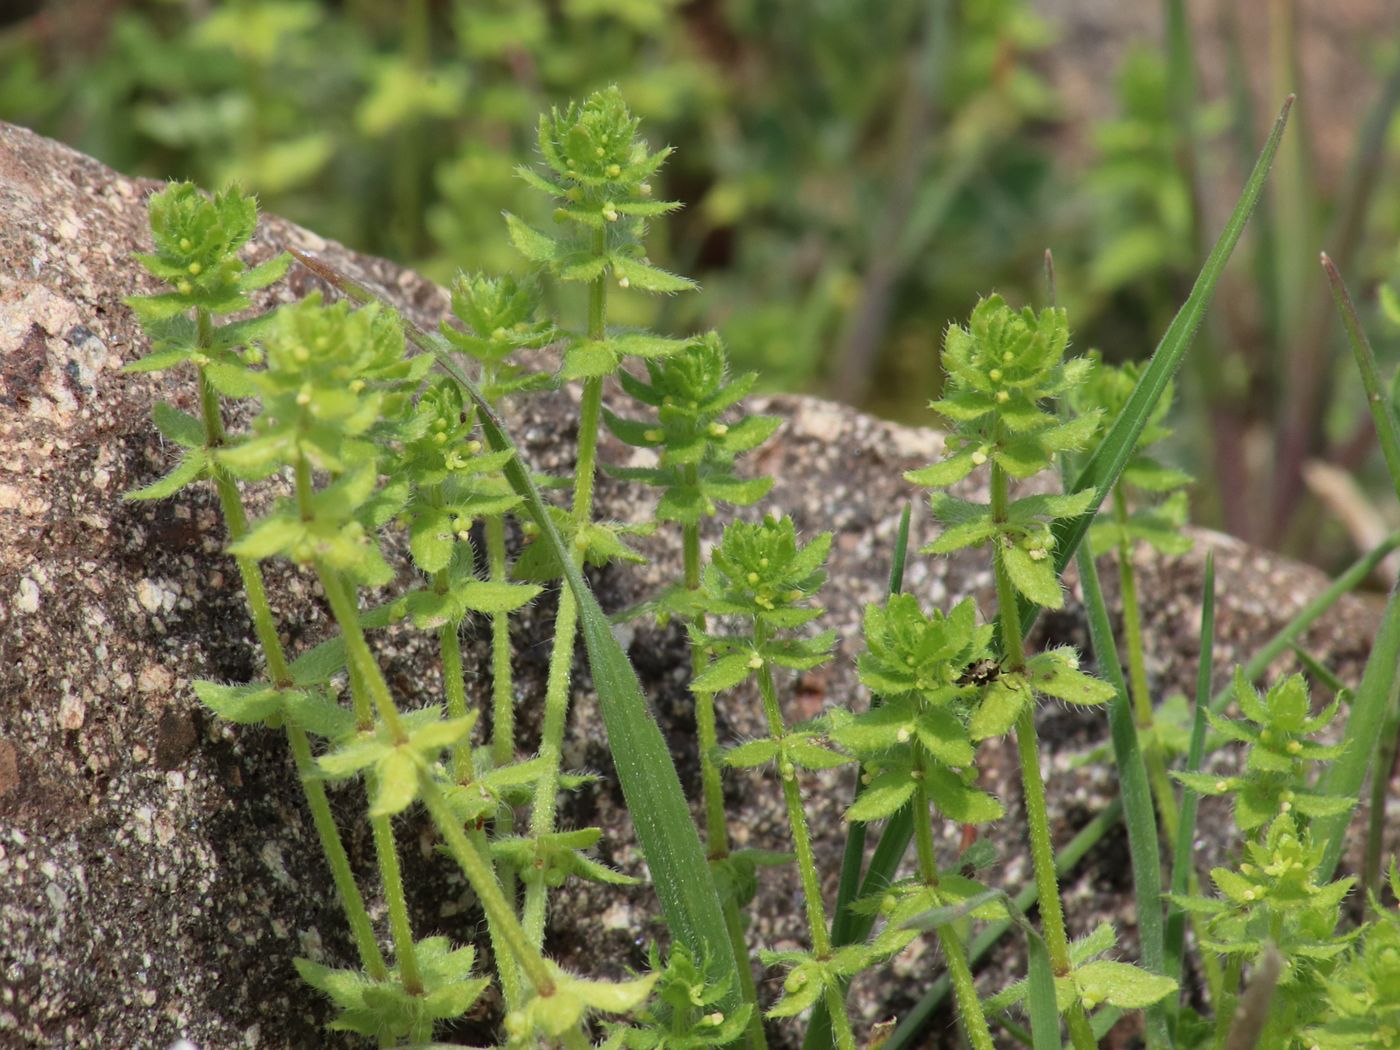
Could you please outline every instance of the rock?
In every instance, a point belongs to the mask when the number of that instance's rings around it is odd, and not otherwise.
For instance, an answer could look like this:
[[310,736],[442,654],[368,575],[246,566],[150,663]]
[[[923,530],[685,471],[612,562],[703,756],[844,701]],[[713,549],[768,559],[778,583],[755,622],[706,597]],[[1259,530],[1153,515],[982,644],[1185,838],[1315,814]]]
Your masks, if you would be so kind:
[[[130,254],[149,245],[144,200],[157,184],[126,179],[75,152],[16,127],[0,125],[0,697],[0,1040],[6,1046],[165,1046],[183,1037],[204,1048],[349,1045],[321,1031],[326,1005],[295,976],[294,955],[347,964],[352,955],[285,745],[275,734],[216,723],[193,700],[191,679],[251,680],[259,662],[212,493],[200,490],[156,505],[123,503],[121,492],[150,482],[172,463],[148,418],[154,399],[195,407],[188,376],[123,376],[121,366],[144,352],[144,339],[122,296],[155,290]],[[804,531],[837,531],[826,603],[843,640],[831,668],[784,690],[794,716],[814,713],[828,699],[863,703],[852,674],[861,605],[882,595],[900,508],[915,495],[900,472],[928,462],[942,444],[936,432],[899,428],[831,404],[783,396],[755,405],[795,421],[751,465],[780,478],[768,506],[790,512]],[[1249,653],[1326,583],[1320,573],[1203,532],[1191,557],[1140,565],[1152,670],[1162,688],[1188,688],[1193,678],[1202,553],[1215,549],[1219,574],[1219,672]],[[651,891],[587,887],[559,894],[548,949],[566,965],[614,977],[645,962],[644,940],[659,933]],[[632,874],[643,868],[611,769],[585,667],[579,669],[568,756],[604,779],[564,804],[564,823],[603,827],[602,859]],[[1069,754],[1105,736],[1101,712],[1044,709],[1057,836],[1062,842],[1117,791],[1108,771],[1067,771]],[[680,630],[636,626],[630,648],[687,786],[699,778]],[[434,851],[431,830],[410,820],[399,830],[419,933],[473,938],[481,923],[462,881]],[[248,254],[255,263],[288,245],[305,247],[384,289],[408,315],[431,325],[447,305],[443,291],[409,271],[349,251],[269,215]],[[1124,905],[1123,842],[1113,835],[1092,852],[1067,888],[1075,929]],[[575,403],[563,393],[534,401],[510,420],[537,469],[569,468]],[[1377,618],[1363,601],[1348,598],[1306,644],[1348,679],[1356,678]],[[514,630],[526,747],[536,726],[553,610],[544,599],[520,618]],[[311,580],[280,568],[268,577],[285,639],[298,651],[326,634],[327,618]],[[440,677],[431,640],[396,630],[380,640],[391,683],[408,702],[437,694]],[[770,786],[754,775],[729,778],[733,823],[751,845],[785,847],[784,821]],[[931,603],[974,592],[986,601],[990,574],[976,561],[911,558],[907,586]],[[850,772],[807,783],[826,888],[833,890]],[[676,536],[654,539],[650,567],[596,578],[605,608],[625,608],[679,572]],[[801,939],[802,920],[788,871],[765,876],[755,920],[766,945]],[[860,1025],[904,1009],[932,971],[905,961],[909,976],[861,985]],[[331,793],[353,857],[363,873],[371,852],[358,788]],[[721,735],[728,741],[760,730],[758,705],[743,697],[722,704]],[[601,513],[631,520],[648,515],[638,492],[604,480],[599,493]],[[486,631],[467,626],[469,693],[487,689]],[[996,834],[1009,882],[1027,878],[1014,815]],[[258,296],[260,309],[304,295],[317,283],[302,270]],[[1010,754],[992,749],[986,779],[1009,800],[1018,797]],[[487,998],[479,1016],[444,1037],[488,1041],[496,1005]],[[1083,636],[1073,610],[1046,621],[1057,636]],[[915,515],[915,545],[932,534],[927,512]],[[621,463],[630,453],[605,441],[603,460]],[[383,903],[370,900],[383,931]]]

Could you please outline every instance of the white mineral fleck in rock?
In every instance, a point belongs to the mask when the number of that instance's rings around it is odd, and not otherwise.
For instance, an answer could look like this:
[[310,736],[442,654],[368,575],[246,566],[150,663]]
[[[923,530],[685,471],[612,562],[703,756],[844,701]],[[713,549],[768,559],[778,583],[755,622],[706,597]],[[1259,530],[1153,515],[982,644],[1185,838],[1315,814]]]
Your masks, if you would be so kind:
[[149,613],[156,613],[160,611],[162,594],[159,587],[150,579],[141,579],[136,588],[136,597],[141,606]]
[[29,577],[21,578],[16,598],[16,607],[19,611],[32,614],[38,611],[40,591],[37,583]]

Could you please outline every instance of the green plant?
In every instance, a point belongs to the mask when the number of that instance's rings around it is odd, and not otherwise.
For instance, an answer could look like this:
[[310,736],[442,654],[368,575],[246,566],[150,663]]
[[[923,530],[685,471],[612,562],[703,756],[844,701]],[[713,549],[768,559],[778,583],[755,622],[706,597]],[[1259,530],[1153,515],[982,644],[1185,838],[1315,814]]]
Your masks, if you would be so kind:
[[[490,982],[471,948],[416,934],[400,863],[397,821],[419,805],[481,904],[503,1002],[502,1045],[589,1047],[595,1016],[610,1017],[608,1045],[646,1050],[765,1043],[763,1021],[814,1013],[809,1038],[853,1050],[859,1038],[846,1004],[848,982],[934,931],[964,1033],[978,1050],[995,1047],[993,1029],[1042,1049],[1060,1044],[1062,1019],[1075,1050],[1085,1050],[1125,1012],[1143,1010],[1149,1046],[1186,1048],[1246,1035],[1323,1046],[1353,1046],[1366,1009],[1395,1011],[1396,949],[1392,916],[1350,931],[1340,926],[1349,879],[1333,880],[1347,813],[1361,789],[1394,688],[1400,605],[1393,597],[1339,744],[1312,741],[1341,707],[1313,715],[1300,677],[1276,682],[1261,698],[1248,683],[1381,554],[1372,554],[1237,674],[1232,693],[1248,723],[1212,714],[1206,656],[1188,753],[1170,912],[1163,918],[1157,839],[1174,796],[1157,778],[1159,822],[1147,783],[1168,761],[1131,707],[1143,701],[1140,643],[1128,630],[1129,694],[1098,585],[1091,547],[1148,539],[1174,554],[1177,511],[1128,506],[1122,483],[1158,491],[1181,480],[1143,452],[1159,436],[1173,374],[1261,186],[1283,124],[1281,120],[1201,280],[1149,366],[1119,373],[1068,355],[1068,315],[1058,308],[1015,310],[993,295],[947,332],[939,412],[952,423],[944,459],[912,474],[944,528],[925,553],[989,546],[999,617],[982,623],[971,600],[934,610],[899,592],[909,521],[895,554],[889,599],[866,609],[859,678],[872,697],[792,725],[782,711],[783,676],[826,663],[837,637],[815,626],[831,534],[800,538],[791,518],[730,521],[706,559],[700,529],[723,506],[759,502],[773,483],[739,471],[737,458],[770,438],[779,421],[735,410],[754,378],[731,375],[718,335],[676,340],[607,324],[610,285],[667,293],[692,287],[649,261],[646,221],[674,209],[650,188],[669,150],[649,150],[616,88],[545,116],[538,132],[546,173],[524,168],[521,178],[554,199],[553,228],[506,216],[512,242],[552,280],[584,285],[588,314],[581,330],[543,319],[538,285],[506,277],[463,276],[453,285],[453,318],[437,334],[416,328],[320,262],[303,260],[348,298],[328,305],[318,294],[263,316],[217,325],[286,269],[282,256],[249,270],[239,258],[257,219],[251,198],[173,185],[150,202],[156,252],[141,259],[171,290],[130,300],[155,345],[132,369],[193,368],[201,417],[160,404],[155,422],[183,451],[175,470],[131,498],[164,498],[201,479],[214,481],[267,669],[265,681],[196,684],[199,699],[225,720],[285,729],[359,957],[357,967],[298,960],[298,970],[337,1010],[331,1025],[394,1045],[423,1045],[477,1002]],[[667,955],[652,949],[650,973],[613,982],[565,972],[541,953],[549,898],[573,879],[634,882],[590,855],[600,830],[557,828],[557,797],[576,783],[561,767],[576,635],[581,632],[624,795],[672,937]],[[691,642],[708,859],[662,737],[582,569],[636,558],[625,542],[633,527],[594,519],[593,499],[600,424],[631,445],[656,451],[655,466],[614,468],[616,477],[662,490],[655,517],[680,525],[684,577],[645,608],[686,622]],[[1138,897],[1141,966],[1110,957],[1117,935],[1106,925],[1072,941],[1062,912],[1034,712],[1041,698],[1107,708]],[[810,943],[757,956],[783,972],[781,997],[768,1004],[753,983],[743,914],[759,867],[785,864],[785,856],[730,850],[720,783],[723,768],[771,768],[780,784]],[[1005,806],[979,786],[979,745],[1014,731],[1036,884],[1015,901],[973,877],[992,859],[981,845],[940,862],[937,822],[978,826],[1002,818]],[[549,505],[497,415],[500,401],[576,379],[583,383],[576,463],[568,507]],[[862,785],[845,813],[849,825],[887,824],[863,879],[858,861],[842,869],[842,915],[824,901],[804,799],[810,774],[855,765]],[[267,600],[260,563],[277,557],[313,574],[335,620],[333,637],[289,660]],[[1179,843],[1192,841],[1196,794],[1230,794],[1249,859],[1212,874],[1223,900],[1191,893]],[[383,951],[325,797],[326,779],[362,782],[392,956]],[[544,697],[518,697],[509,672],[510,613],[561,580]],[[376,656],[371,633],[393,622],[431,633],[443,668],[443,697],[396,696]],[[1063,607],[1062,572],[1077,554],[1100,678],[1067,646],[1031,652],[1024,641],[1037,608]],[[493,737],[473,748],[479,713],[464,687],[460,629],[473,614],[491,618]],[[1213,1019],[1176,1005],[1184,910],[1197,917],[1200,946],[1225,958],[1223,976],[1208,980]],[[1028,935],[1027,979],[983,999],[973,969],[981,952],[1012,924]],[[717,739],[715,695],[737,703],[756,692],[768,733],[726,748]],[[1251,747],[1241,775],[1202,773],[1206,726]],[[1252,1033],[1233,1003],[1271,994],[1265,981],[1240,994],[1246,967],[1276,964],[1275,1010]],[[539,753],[520,761],[513,708],[532,699],[545,707]],[[394,575],[382,547],[394,533],[405,537],[417,575],[406,593],[378,594]],[[513,355],[552,344],[561,352],[557,377],[527,372]],[[252,399],[255,417],[244,434],[225,432],[221,398]],[[638,418],[602,410],[608,376],[641,404]],[[277,500],[250,525],[241,489],[266,483]],[[1062,492],[1013,493],[1012,484],[1058,474],[1071,479]],[[511,566],[506,541],[509,517],[533,538]],[[1117,818],[1105,814],[1066,851],[1077,856]],[[950,492],[973,476],[987,478],[985,502]],[[487,575],[478,576],[471,535],[484,521]],[[912,839],[916,874],[892,877]],[[1096,441],[1076,479],[1068,458]],[[630,356],[645,361],[647,380],[622,369]],[[1036,901],[1040,932],[1020,916]],[[1009,1012],[1024,1003],[1029,1033]],[[1382,398],[1377,423],[1394,429]],[[1094,522],[1109,498],[1113,520]]]

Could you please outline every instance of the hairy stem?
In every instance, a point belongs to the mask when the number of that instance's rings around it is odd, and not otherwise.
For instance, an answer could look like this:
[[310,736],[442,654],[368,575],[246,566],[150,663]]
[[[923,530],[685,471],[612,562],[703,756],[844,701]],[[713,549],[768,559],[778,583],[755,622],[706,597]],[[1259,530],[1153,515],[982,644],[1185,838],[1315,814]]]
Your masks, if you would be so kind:
[[[515,760],[514,707],[509,622],[509,613],[496,612],[491,615],[492,636],[493,706],[492,738],[491,743],[493,764],[499,769]],[[504,516],[487,517],[485,525],[489,578],[494,582],[505,582],[507,578]],[[510,833],[512,820],[509,814],[504,814],[498,824],[502,833]]]
[[[978,997],[967,956],[957,931],[950,925],[937,927],[936,933],[945,958],[963,1029],[975,1050],[995,1050],[985,1015]],[[920,876],[929,887],[937,889],[939,878],[931,827],[930,800],[922,782],[915,795],[914,829]],[[920,754],[920,766],[925,764]]]
[[[285,730],[307,803],[362,965],[372,978],[383,980],[388,972],[322,782],[317,776],[309,737],[304,730],[287,720]],[[249,614],[273,684],[282,689],[292,686],[293,680],[268,599],[263,575],[256,559],[236,557]],[[224,468],[216,464],[212,472],[230,546],[243,538],[248,532],[247,516],[235,478]],[[202,367],[197,370],[201,412],[207,448],[213,451],[227,442],[218,395]],[[197,310],[198,346],[212,346],[213,328],[208,310]]]
[[[531,815],[531,834],[536,838],[553,832],[556,812],[561,751],[567,719],[571,672],[577,633],[577,603],[570,587],[562,586],[560,594],[546,688],[546,708],[539,753],[545,764],[536,786]],[[602,376],[585,379],[582,395],[572,508],[573,521],[580,528],[591,522],[598,437],[602,403]],[[542,880],[534,880],[526,886],[525,925],[531,943],[537,947],[543,943],[547,890]],[[589,286],[588,338],[601,341],[606,335],[606,276],[601,276]],[[598,230],[594,246],[596,255],[606,254],[606,230]],[[582,563],[582,550],[576,542],[570,554],[578,565]]]
[[481,904],[490,926],[496,931],[537,994],[544,996],[553,995],[556,986],[545,960],[538,950],[532,946],[512,907],[506,898],[492,870],[473,847],[438,786],[426,771],[420,771],[420,795],[450,853],[461,869]]
[[[726,859],[730,853],[720,769],[714,758],[718,747],[714,693],[694,692],[697,733],[700,755],[708,857],[712,863]],[[724,894],[721,901],[727,931],[736,961],[743,1001],[753,1007],[747,1032],[750,1050],[764,1050],[766,1043],[748,946],[745,937],[738,903],[731,894]],[[683,549],[684,585],[692,592],[701,586],[701,566],[699,525],[685,524],[682,531]],[[705,654],[702,648],[691,646],[692,680],[705,670]],[[695,627],[702,632],[705,627],[704,613],[697,613],[693,621]],[[693,465],[686,468],[687,481],[694,483],[696,469]]]
[[[1042,926],[1054,974],[1062,977],[1070,973],[1072,965],[1055,867],[1044,784],[1040,766],[1033,705],[1028,703],[1016,720],[1015,733]],[[1018,595],[1005,566],[999,540],[993,558],[1000,622],[1000,639],[1006,669],[1014,672],[1024,670],[1026,662],[1019,615]],[[1005,525],[1009,518],[1009,478],[1005,470],[993,460],[991,475],[991,509],[994,522]],[[1092,1050],[1095,1044],[1081,1005],[1076,1001],[1071,1005],[1068,1018],[1071,1041],[1077,1050]],[[996,441],[1002,439],[999,426]]]
[[375,846],[376,856],[382,877],[396,959],[405,991],[413,995],[420,995],[423,991],[421,972],[417,961],[415,944],[391,820],[388,816],[377,817],[371,816],[370,821]]
[[[795,771],[781,768],[779,773],[807,915],[813,951],[818,958],[829,958],[832,949],[816,865]],[[766,663],[759,671],[758,678],[763,705],[771,736],[780,741],[787,735],[771,671]],[[854,1039],[844,997],[833,988],[825,996],[840,1050],[854,1050]],[[756,632],[760,645],[764,639],[764,626],[757,623]]]

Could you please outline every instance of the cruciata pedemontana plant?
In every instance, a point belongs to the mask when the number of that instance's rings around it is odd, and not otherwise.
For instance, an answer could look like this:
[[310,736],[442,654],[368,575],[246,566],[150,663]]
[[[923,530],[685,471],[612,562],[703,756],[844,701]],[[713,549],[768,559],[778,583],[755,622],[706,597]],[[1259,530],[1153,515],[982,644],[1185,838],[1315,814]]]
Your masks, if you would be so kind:
[[[608,325],[608,290],[687,291],[692,283],[650,263],[646,225],[678,205],[655,198],[653,185],[670,150],[650,150],[616,88],[551,112],[539,122],[541,169],[519,175],[553,201],[553,226],[537,228],[508,215],[510,241],[540,273],[527,278],[461,274],[451,286],[452,317],[425,333],[380,304],[355,306],[316,295],[263,315],[224,322],[288,266],[282,255],[250,269],[242,260],[257,217],[255,201],[232,189],[209,198],[187,184],[171,185],[149,202],[155,251],[139,257],[166,289],[128,301],[146,328],[153,351],[128,371],[191,371],[198,414],[160,403],[153,412],[180,462],[164,478],[127,495],[139,501],[213,481],[265,667],[250,683],[196,682],[196,696],[221,719],[284,731],[357,957],[352,964],[296,959],[300,974],[334,1009],[331,1026],[392,1046],[445,1046],[434,1041],[467,1016],[500,1004],[499,1046],[701,1050],[742,1044],[763,1050],[765,1017],[786,1021],[812,1011],[808,1046],[852,1050],[866,1042],[845,1000],[853,977],[887,961],[932,929],[966,1042],[988,1050],[997,1027],[1039,1049],[1059,1045],[1062,1018],[1076,1050],[1124,1011],[1147,1009],[1149,1047],[1244,1046],[1234,1005],[1247,978],[1283,959],[1261,1045],[1292,1050],[1400,1049],[1400,921],[1371,893],[1372,921],[1339,934],[1350,878],[1332,879],[1325,825],[1352,807],[1309,771],[1354,756],[1351,746],[1317,742],[1341,704],[1313,714],[1302,679],[1277,682],[1262,697],[1240,676],[1233,692],[1246,721],[1210,717],[1218,737],[1250,747],[1242,774],[1201,773],[1198,755],[1174,775],[1194,794],[1230,795],[1247,857],[1212,873],[1217,898],[1178,881],[1206,966],[1213,1020],[1172,1004],[1172,975],[1114,959],[1116,935],[1108,924],[1069,940],[1057,883],[1033,711],[1038,701],[1126,704],[1128,692],[1083,671],[1070,647],[1028,652],[1023,608],[1063,606],[1057,538],[1088,533],[1095,552],[1116,548],[1122,571],[1132,701],[1148,749],[1160,735],[1150,715],[1130,545],[1142,540],[1172,555],[1184,515],[1183,478],[1146,450],[1163,436],[1169,381],[1144,411],[1139,390],[1162,376],[1157,365],[1119,369],[1067,357],[1068,326],[1063,310],[1013,310],[997,296],[947,332],[946,384],[934,408],[951,422],[945,458],[908,476],[931,489],[941,532],[926,552],[990,546],[1000,615],[986,624],[971,599],[930,610],[916,594],[897,594],[865,610],[859,682],[871,695],[866,708],[836,706],[794,725],[782,705],[789,672],[811,671],[831,659],[836,633],[816,629],[831,535],[802,537],[790,517],[729,522],[707,553],[705,525],[728,508],[759,504],[774,483],[741,468],[780,424],[738,408],[755,376],[732,375],[718,334],[670,338]],[[562,770],[571,676],[580,624],[601,701],[630,670],[578,570],[639,559],[626,538],[652,526],[595,520],[594,491],[601,426],[638,452],[614,478],[660,492],[652,519],[679,527],[683,576],[638,609],[685,623],[701,765],[697,794],[708,858],[689,818],[675,772],[647,767],[642,791],[671,792],[667,818],[628,785],[625,746],[604,711],[616,766],[671,928],[671,944],[650,947],[648,972],[609,982],[566,972],[541,952],[551,894],[567,894],[572,880],[634,884],[591,855],[601,829],[558,827],[558,795],[591,780]],[[1043,939],[1012,900],[972,876],[998,859],[976,830],[1003,818],[1005,805],[979,786],[982,742],[1015,733]],[[422,812],[486,917],[476,946],[416,933],[400,853],[404,825]],[[860,785],[845,821],[887,823],[864,878],[842,868],[842,909],[835,917],[823,893],[803,791],[854,766]],[[496,411],[510,401],[570,382],[582,384],[573,478],[544,479],[528,473]],[[809,943],[756,953],[781,972],[781,992],[755,982],[744,910],[758,886],[756,868],[794,862]],[[721,778],[725,769],[764,768],[777,775],[793,856],[731,846]],[[321,643],[293,656],[280,638],[263,567],[272,560],[315,579],[334,631]],[[544,697],[523,696],[512,674],[510,616],[561,577]],[[427,632],[441,665],[441,695],[396,695],[376,655],[373,632],[391,626]],[[1027,978],[982,1000],[975,979],[974,921],[1030,931]],[[340,780],[362,789],[381,913],[368,907],[325,790]],[[1011,492],[1100,441],[1129,450],[1108,478],[1064,494]],[[715,707],[756,693],[768,732],[758,740],[720,741]],[[584,285],[587,314],[581,328],[540,316],[540,279]],[[490,620],[489,704],[471,686],[461,633],[474,617]],[[1176,813],[1170,753],[1152,759],[1162,826]],[[538,750],[522,757],[517,704],[543,703]],[[557,374],[527,370],[520,352],[558,350]],[[940,858],[941,829],[961,824],[966,843],[956,855]],[[986,476],[985,504],[952,494],[970,475]],[[657,762],[666,748],[637,691],[628,711],[656,733]],[[251,523],[242,499],[252,485],[270,510]],[[911,1045],[903,1029],[869,1032],[869,1044]],[[242,432],[226,427],[226,402],[247,401]],[[610,377],[633,404],[603,407]],[[911,875],[895,876],[908,841],[915,845]],[[1024,1034],[1007,1011],[1023,1003],[1032,1021]],[[411,572],[396,570],[386,550],[409,551]],[[1089,526],[1090,511],[1111,498],[1112,516]],[[547,503],[539,489],[570,489],[566,504]]]

